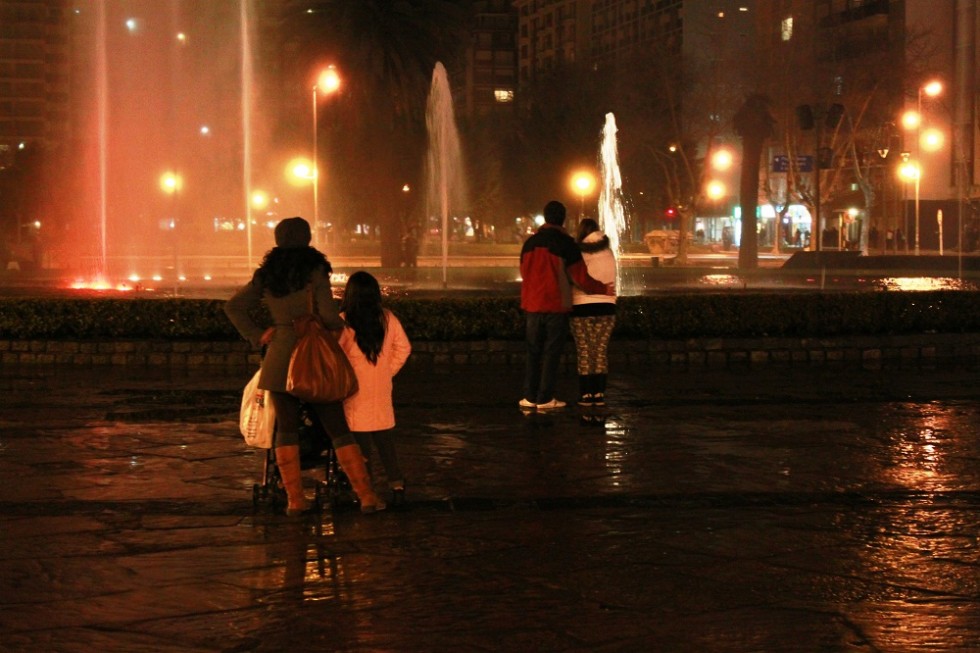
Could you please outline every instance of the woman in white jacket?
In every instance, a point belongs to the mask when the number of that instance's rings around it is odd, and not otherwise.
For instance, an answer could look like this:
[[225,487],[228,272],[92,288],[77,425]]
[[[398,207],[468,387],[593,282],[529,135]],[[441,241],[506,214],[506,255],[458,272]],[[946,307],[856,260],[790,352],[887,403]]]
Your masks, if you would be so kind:
[[[577,369],[579,377],[580,397],[577,403],[582,406],[604,406],[608,365],[608,344],[615,324],[616,296],[587,294],[577,287],[573,287],[573,309],[571,319],[571,328],[577,351]],[[576,237],[590,276],[597,280],[608,284],[615,283],[617,275],[617,261],[610,247],[609,238],[600,229],[595,220],[586,217],[580,222]]]
[[406,362],[411,352],[411,344],[398,318],[388,310],[383,308],[380,287],[375,277],[365,271],[357,271],[349,277],[341,305],[341,315],[348,323],[340,338],[340,344],[350,360],[358,381],[358,392],[344,401],[344,411],[347,422],[365,456],[369,455],[371,442],[376,446],[393,495],[392,506],[400,506],[404,501],[405,482],[398,461],[392,435],[395,424],[392,396],[393,378]]

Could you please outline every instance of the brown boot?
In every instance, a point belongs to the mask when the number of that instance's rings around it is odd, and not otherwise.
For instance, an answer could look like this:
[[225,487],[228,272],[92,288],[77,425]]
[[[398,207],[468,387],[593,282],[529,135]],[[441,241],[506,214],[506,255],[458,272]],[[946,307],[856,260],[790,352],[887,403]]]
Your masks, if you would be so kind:
[[294,445],[276,447],[275,452],[276,463],[286,491],[288,501],[286,512],[287,516],[297,516],[309,510],[311,506],[304,496],[303,489],[299,445]]
[[359,499],[362,513],[371,513],[385,509],[386,505],[374,491],[371,479],[366,468],[362,452],[359,446],[355,444],[340,447],[335,449],[337,459],[348,478]]

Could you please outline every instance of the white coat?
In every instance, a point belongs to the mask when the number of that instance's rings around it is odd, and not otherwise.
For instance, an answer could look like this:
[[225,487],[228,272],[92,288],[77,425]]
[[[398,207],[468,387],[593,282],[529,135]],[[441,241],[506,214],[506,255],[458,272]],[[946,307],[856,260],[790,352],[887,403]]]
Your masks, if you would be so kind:
[[395,422],[392,398],[393,378],[406,362],[411,352],[411,345],[399,320],[385,308],[383,312],[387,322],[385,337],[376,364],[371,364],[356,343],[354,330],[349,327],[344,328],[339,341],[351,363],[358,381],[358,392],[344,401],[344,411],[350,430],[356,432],[378,431],[394,428]]

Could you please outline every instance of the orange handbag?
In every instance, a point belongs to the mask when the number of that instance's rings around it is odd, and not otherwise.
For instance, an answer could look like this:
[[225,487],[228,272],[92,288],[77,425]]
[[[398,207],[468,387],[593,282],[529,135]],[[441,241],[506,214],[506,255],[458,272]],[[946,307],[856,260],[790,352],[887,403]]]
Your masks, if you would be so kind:
[[293,325],[297,335],[297,343],[291,355],[287,374],[286,391],[307,403],[331,403],[341,401],[357,392],[358,386],[356,375],[346,355],[340,346],[337,337],[324,326],[316,309],[312,288],[309,292],[310,313],[295,319]]

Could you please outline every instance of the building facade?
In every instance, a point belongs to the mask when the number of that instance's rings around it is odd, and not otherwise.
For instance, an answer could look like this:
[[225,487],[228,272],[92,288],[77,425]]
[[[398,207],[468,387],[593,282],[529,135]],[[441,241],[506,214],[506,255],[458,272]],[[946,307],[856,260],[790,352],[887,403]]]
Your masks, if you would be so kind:
[[69,65],[69,9],[66,0],[0,0],[0,167],[11,164],[16,151],[36,147],[48,147],[62,142],[68,137],[70,88]]
[[469,41],[464,58],[462,83],[456,95],[460,115],[474,116],[512,105],[517,84],[517,10],[511,0],[475,0],[471,6],[472,15],[469,33]]
[[809,142],[820,130],[804,135],[785,112],[782,116],[785,142],[774,143],[773,155],[786,154],[795,137],[802,153],[813,155],[819,146],[832,149],[833,162],[820,178],[824,185],[823,228],[841,232],[827,245],[872,251],[914,251],[917,238],[925,250],[933,251],[958,246],[960,226],[969,231],[977,219],[969,200],[978,197],[976,160],[978,135],[977,36],[980,32],[977,0],[815,0],[773,0],[759,5],[760,58],[770,70],[779,70],[779,61],[792,61],[801,53],[807,63],[770,86],[793,96],[780,98],[786,108],[805,104],[819,113],[838,102],[845,109],[840,128],[824,128],[817,145]]

